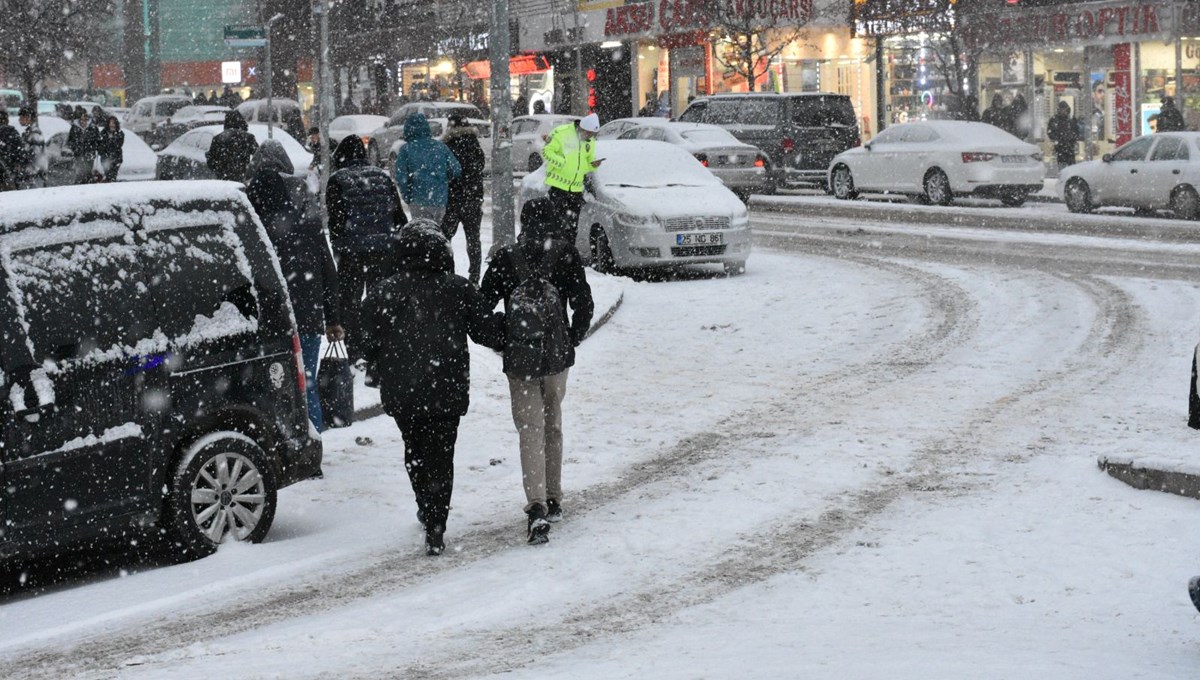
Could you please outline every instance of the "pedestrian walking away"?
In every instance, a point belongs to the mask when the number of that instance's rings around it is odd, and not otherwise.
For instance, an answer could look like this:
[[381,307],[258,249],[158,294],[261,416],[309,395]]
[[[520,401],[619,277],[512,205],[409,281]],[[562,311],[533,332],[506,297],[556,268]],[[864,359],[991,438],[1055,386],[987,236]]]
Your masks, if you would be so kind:
[[69,131],[66,145],[72,152],[72,165],[75,184],[86,184],[94,181],[93,170],[100,142],[100,132],[87,112],[81,107],[76,107],[75,112],[75,122]]
[[319,206],[303,180],[293,176],[294,167],[280,141],[271,139],[264,142],[255,153],[250,164],[250,178],[246,192],[276,251],[292,304],[301,345],[306,383],[306,397],[309,419],[319,433],[323,428],[323,419],[317,385],[322,334],[332,343],[345,339],[338,308],[338,276],[326,237],[322,230]]
[[579,120],[559,126],[552,131],[542,154],[546,167],[545,183],[549,189],[549,197],[566,222],[575,225],[585,200],[583,194],[586,176],[600,166],[602,161],[595,158],[595,136],[600,127],[598,115],[592,113]]
[[[527,541],[540,544],[547,541],[551,523],[562,519],[562,463],[564,440],[562,429],[562,403],[565,395],[569,368],[575,364],[575,350],[588,331],[595,306],[579,254],[572,243],[554,237],[561,226],[556,211],[546,198],[526,202],[522,209],[519,241],[496,250],[479,289],[490,310],[503,299],[506,309],[504,367],[509,384],[513,419],[518,435],[526,501]],[[572,309],[569,323],[567,309]]]
[[20,181],[24,168],[29,164],[29,151],[21,135],[9,122],[9,115],[6,110],[0,109],[0,192],[19,188]]
[[359,312],[365,291],[394,272],[388,271],[388,259],[391,247],[391,238],[398,228],[407,222],[398,191],[387,172],[368,163],[366,151],[359,136],[349,134],[336,147],[333,157],[333,171],[326,190],[329,229],[339,274],[339,306],[349,360],[353,362],[361,358]]
[[406,118],[404,126],[405,144],[401,147],[396,159],[394,169],[396,182],[403,198],[414,218],[423,217],[440,224],[446,213],[450,182],[462,175],[462,169],[456,157],[444,143],[433,138],[428,121],[424,114],[417,113]]
[[248,130],[248,125],[242,115],[236,111],[229,111],[225,113],[224,130],[213,138],[206,155],[206,164],[218,179],[239,182],[245,181],[249,163],[258,146],[257,140]]
[[37,123],[34,109],[27,105],[19,110],[19,121],[24,129],[21,134],[21,138],[26,148],[26,164],[23,170],[19,171],[17,176],[18,188],[24,189],[44,187],[48,168],[44,136]]
[[1076,162],[1077,147],[1081,137],[1081,122],[1072,116],[1069,104],[1065,101],[1060,101],[1057,106],[1057,112],[1050,120],[1047,126],[1047,136],[1054,144],[1056,161],[1060,170],[1069,166]]
[[1162,132],[1185,131],[1187,127],[1182,113],[1175,103],[1173,97],[1163,97],[1161,101],[1161,108],[1158,114],[1158,122],[1157,131]]
[[405,444],[405,464],[416,499],[418,520],[424,525],[426,554],[441,555],[453,488],[455,443],[460,419],[467,414],[469,406],[470,363],[467,339],[494,349],[503,349],[504,327],[502,315],[492,313],[477,289],[455,273],[452,250],[438,223],[425,219],[413,219],[393,241],[397,272],[374,287],[363,304],[364,353],[370,383],[380,389],[383,411],[396,420]]
[[484,189],[483,178],[486,159],[475,129],[461,114],[454,113],[449,118],[449,128],[444,137],[445,143],[461,166],[461,175],[450,182],[446,213],[442,221],[442,227],[447,239],[451,241],[461,223],[466,240],[469,263],[469,281],[474,285],[478,285],[481,273],[482,255],[480,231],[483,214]]
[[101,162],[105,182],[113,182],[117,181],[119,170],[123,162],[123,155],[124,135],[118,118],[114,116],[108,116],[104,127],[101,131],[98,147],[98,152]]
[[980,118],[981,122],[992,125],[1006,131],[1011,131],[1012,127],[1010,115],[1010,109],[1005,104],[1002,94],[996,94],[993,98],[990,106],[981,114]]

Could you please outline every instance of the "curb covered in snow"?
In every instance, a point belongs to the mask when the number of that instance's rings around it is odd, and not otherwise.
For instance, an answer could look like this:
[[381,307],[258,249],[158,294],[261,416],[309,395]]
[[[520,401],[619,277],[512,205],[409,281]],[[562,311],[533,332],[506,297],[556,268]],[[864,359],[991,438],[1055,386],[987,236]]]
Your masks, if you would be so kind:
[[[603,314],[593,323],[584,337],[585,340],[594,334],[611,320],[623,303],[624,293],[622,292],[608,310]],[[354,411],[354,422],[358,422],[383,415],[384,412],[381,404],[371,406]]]
[[1200,475],[1187,472],[1149,467],[1133,461],[1119,461],[1101,457],[1097,462],[1099,468],[1115,478],[1137,489],[1160,491],[1194,499],[1200,500]]

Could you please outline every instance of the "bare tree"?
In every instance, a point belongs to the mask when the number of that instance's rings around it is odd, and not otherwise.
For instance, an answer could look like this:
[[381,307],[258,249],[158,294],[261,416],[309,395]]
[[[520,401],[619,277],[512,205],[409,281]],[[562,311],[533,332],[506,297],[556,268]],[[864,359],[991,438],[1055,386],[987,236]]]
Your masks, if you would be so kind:
[[[792,43],[807,38],[806,26],[813,17],[813,0],[790,0],[774,1],[752,0],[702,0],[694,5],[697,15],[691,18],[692,25],[709,27],[717,41],[713,56],[721,65],[747,80],[750,92],[756,90],[756,81],[769,72],[772,60],[779,55]],[[676,21],[684,21],[682,17],[676,17]]]
[[112,17],[116,8],[116,0],[0,0],[0,69],[6,74],[18,78],[28,101],[35,111],[39,85],[48,78],[61,77],[73,63],[82,63],[86,54],[103,45],[101,32],[106,20]]

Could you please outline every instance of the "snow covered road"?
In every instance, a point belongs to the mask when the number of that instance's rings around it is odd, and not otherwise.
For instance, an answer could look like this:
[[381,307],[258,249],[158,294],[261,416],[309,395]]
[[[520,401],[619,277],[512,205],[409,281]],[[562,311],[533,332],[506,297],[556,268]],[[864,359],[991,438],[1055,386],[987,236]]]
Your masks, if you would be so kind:
[[1200,266],[1195,245],[775,214],[755,216],[760,246],[746,276],[726,280],[711,270],[653,282],[626,281],[623,310],[582,348],[566,401],[566,518],[544,548],[523,545],[519,464],[498,359],[485,350],[474,353],[473,413],[463,421],[446,556],[424,558],[395,426],[382,417],[328,435],[326,479],[286,489],[271,538],[260,546],[233,546],[200,563],[138,570],[121,579],[102,574],[0,603],[0,669],[4,677],[200,678],[234,669],[240,677],[416,678],[515,677],[816,678],[927,677],[1190,678],[1199,660],[1197,619],[1182,586],[1200,566],[1195,501],[1130,489],[1095,469],[1097,456],[1134,451],[1189,457],[1197,440],[1184,426],[1187,370],[1200,321]]

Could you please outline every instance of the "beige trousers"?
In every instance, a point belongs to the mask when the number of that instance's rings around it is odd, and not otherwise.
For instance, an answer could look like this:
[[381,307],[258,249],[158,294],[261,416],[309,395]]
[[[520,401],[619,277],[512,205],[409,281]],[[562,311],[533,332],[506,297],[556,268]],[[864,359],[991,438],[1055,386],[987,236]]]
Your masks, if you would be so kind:
[[568,370],[558,374],[529,381],[509,377],[513,419],[518,433],[524,487],[527,499],[526,512],[538,503],[545,507],[548,499],[562,500],[561,477],[563,444],[561,404],[566,392]]

